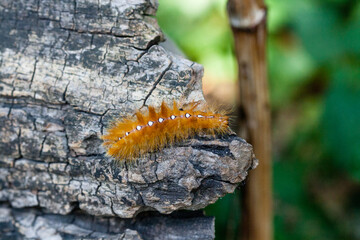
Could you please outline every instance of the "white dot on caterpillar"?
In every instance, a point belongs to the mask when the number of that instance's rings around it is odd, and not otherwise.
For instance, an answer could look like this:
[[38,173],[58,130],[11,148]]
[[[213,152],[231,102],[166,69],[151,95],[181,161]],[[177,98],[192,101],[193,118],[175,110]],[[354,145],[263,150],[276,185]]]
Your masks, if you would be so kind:
[[197,115],[198,118],[203,118],[205,116],[198,114],[200,115]]
[[176,117],[175,115],[171,115],[170,117],[173,121]]
[[137,130],[141,130],[142,127],[140,125],[136,127]]
[[153,121],[149,121],[148,124],[148,126],[151,126],[155,123]]
[[131,132],[126,132],[125,136],[126,135],[127,137],[130,133]]
[[188,113],[186,113],[185,116],[187,118],[189,118],[191,115]]
[[158,119],[159,123],[161,123],[165,120],[162,118],[160,118]]

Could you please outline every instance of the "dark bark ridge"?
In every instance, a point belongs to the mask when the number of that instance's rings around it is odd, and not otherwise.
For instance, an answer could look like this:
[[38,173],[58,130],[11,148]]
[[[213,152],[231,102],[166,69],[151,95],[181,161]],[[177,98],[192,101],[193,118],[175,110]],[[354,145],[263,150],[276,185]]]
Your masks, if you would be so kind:
[[194,210],[202,208],[214,202],[220,197],[232,192],[245,178],[249,169],[255,167],[257,163],[250,145],[238,137],[228,135],[221,138],[198,137],[149,155],[139,161],[137,166],[120,166],[105,155],[99,138],[113,119],[123,117],[144,106],[150,104],[158,106],[161,102],[176,99],[180,101],[203,100],[201,81],[203,70],[201,66],[174,54],[158,45],[163,36],[154,17],[157,7],[156,0],[78,1],[19,0],[13,1],[0,0],[0,123],[0,201],[9,203],[12,208],[39,208],[54,214],[71,214],[75,209],[80,209],[90,215],[131,218],[144,211],[156,211],[166,214],[183,209]]

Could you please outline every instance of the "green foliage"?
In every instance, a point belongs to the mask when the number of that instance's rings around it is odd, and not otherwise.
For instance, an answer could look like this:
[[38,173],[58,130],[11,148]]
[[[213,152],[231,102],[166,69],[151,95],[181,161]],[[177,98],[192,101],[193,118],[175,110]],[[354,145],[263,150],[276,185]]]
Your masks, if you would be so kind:
[[360,182],[360,70],[359,65],[351,67],[347,66],[336,70],[332,77],[332,80],[326,95],[325,106],[325,110],[322,121],[323,122],[324,138],[325,147],[330,153],[331,159],[338,168],[347,172],[354,181]]
[[187,0],[179,1],[159,0],[159,9],[157,13],[157,18],[162,29],[181,49],[186,54],[188,58],[202,64],[205,69],[205,73],[217,78],[235,80],[236,76],[236,70],[235,72],[236,62],[232,48],[232,34],[228,24],[224,0],[196,0],[198,1]]
[[[360,239],[360,232],[357,227],[360,222],[360,156],[360,2],[356,0],[268,0],[268,57],[270,90],[273,118],[273,152],[274,200],[275,214],[274,219],[275,239]],[[224,79],[235,80],[235,59],[233,55],[232,38],[226,15],[225,0],[178,1],[160,0],[160,5],[158,18],[161,27],[181,48],[192,60],[202,63],[209,74]],[[218,239],[234,239],[237,232],[234,226],[238,226],[239,215],[230,215],[240,211],[236,195],[229,195],[206,209],[207,214],[216,216],[216,234]]]

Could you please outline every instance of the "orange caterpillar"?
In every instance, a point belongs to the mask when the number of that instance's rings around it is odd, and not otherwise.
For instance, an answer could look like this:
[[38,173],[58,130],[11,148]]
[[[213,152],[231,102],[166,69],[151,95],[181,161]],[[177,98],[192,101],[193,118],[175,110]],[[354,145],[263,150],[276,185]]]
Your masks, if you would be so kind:
[[151,106],[148,107],[148,113],[144,114],[139,111],[135,113],[136,117],[124,118],[117,121],[107,130],[107,134],[101,137],[104,141],[103,145],[107,148],[107,154],[118,160],[133,160],[149,152],[161,149],[167,145],[171,145],[175,142],[183,140],[189,137],[202,132],[212,134],[219,133],[221,134],[229,132],[228,123],[228,117],[220,113],[213,112],[208,109],[199,109],[199,102],[193,102],[182,108],[178,108],[178,104],[174,101],[172,109],[163,102],[158,110]]

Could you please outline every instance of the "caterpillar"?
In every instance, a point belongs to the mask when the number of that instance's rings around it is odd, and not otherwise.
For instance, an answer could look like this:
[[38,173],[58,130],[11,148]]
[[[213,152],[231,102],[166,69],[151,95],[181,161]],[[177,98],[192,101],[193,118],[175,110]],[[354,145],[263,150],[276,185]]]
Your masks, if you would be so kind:
[[107,133],[102,136],[103,141],[103,145],[107,150],[108,155],[120,161],[131,161],[149,152],[160,150],[166,146],[182,141],[196,134],[205,133],[214,135],[230,132],[228,125],[228,118],[225,114],[210,110],[208,107],[202,107],[199,102],[193,102],[181,108],[178,107],[178,103],[174,100],[172,108],[163,101],[159,109],[149,105],[146,112],[136,111],[133,117],[129,117],[117,120],[107,129]]

